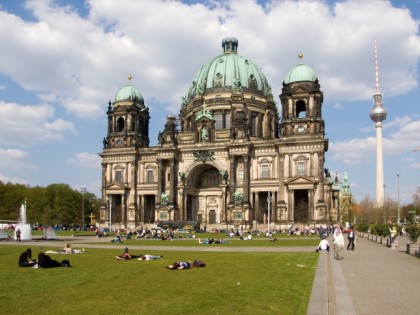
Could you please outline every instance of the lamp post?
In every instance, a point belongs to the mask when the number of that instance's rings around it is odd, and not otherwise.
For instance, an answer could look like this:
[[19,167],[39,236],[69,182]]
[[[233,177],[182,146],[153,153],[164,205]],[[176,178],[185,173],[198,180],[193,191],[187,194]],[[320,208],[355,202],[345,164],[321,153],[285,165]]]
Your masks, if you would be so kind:
[[84,195],[87,191],[86,187],[81,187],[82,199],[82,231],[84,231]]
[[401,223],[400,222],[400,193],[399,178],[399,174],[397,174],[398,193],[397,198],[397,224]]
[[267,232],[267,236],[270,235],[270,205],[272,200],[271,193],[272,192],[268,192],[267,203],[268,201],[268,223]]

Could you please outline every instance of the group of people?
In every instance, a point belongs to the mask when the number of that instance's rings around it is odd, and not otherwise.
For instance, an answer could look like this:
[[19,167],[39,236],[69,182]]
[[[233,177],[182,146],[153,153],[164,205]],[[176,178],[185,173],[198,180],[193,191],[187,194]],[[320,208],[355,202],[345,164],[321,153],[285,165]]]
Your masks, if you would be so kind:
[[199,238],[198,241],[199,244],[223,244],[225,243],[224,239],[216,238],[218,239],[210,238],[201,240],[201,238]]
[[[337,226],[334,230],[333,235],[334,257],[337,260],[341,260],[344,258],[342,254],[345,244],[345,242],[342,230],[340,226]],[[330,249],[330,245],[327,239],[327,234],[322,234],[321,236],[322,238],[316,250],[318,252],[322,251],[326,251],[329,253]],[[354,251],[355,247],[356,235],[354,230],[351,227],[347,235],[348,241],[347,250],[351,250]]]
[[71,267],[69,260],[63,260],[60,262],[54,260],[49,256],[42,252],[38,254],[38,260],[33,260],[32,257],[32,250],[29,248],[24,251],[24,252],[20,254],[18,263],[19,267],[45,268],[62,267]]
[[[162,254],[161,256],[147,254],[135,255],[129,253],[129,251],[128,247],[125,247],[124,252],[120,255],[116,256],[117,261],[118,260],[130,260],[135,259],[145,261],[158,260],[163,258]],[[168,266],[165,268],[177,270],[183,269],[187,269],[191,267],[205,267],[206,264],[202,261],[198,260],[194,260],[193,262],[183,261],[175,262],[172,264]]]
[[116,259],[119,260],[129,260],[134,259],[148,261],[153,260],[162,259],[163,256],[161,255],[159,256],[146,254],[136,255],[129,254],[129,250],[128,247],[125,247],[124,252],[120,255],[116,256]]

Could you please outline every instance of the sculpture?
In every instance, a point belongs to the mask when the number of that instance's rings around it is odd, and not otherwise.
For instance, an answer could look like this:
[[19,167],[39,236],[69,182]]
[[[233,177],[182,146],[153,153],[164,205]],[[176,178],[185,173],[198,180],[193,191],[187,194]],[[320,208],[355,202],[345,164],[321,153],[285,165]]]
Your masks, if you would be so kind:
[[167,194],[165,193],[167,192],[162,192],[161,197],[161,203],[162,205],[166,205],[168,203],[169,199],[169,195]]
[[226,181],[228,178],[228,171],[226,170],[221,170],[220,173],[223,180]]
[[243,198],[243,193],[238,191],[235,191],[233,195],[234,199],[234,201],[235,205],[240,204],[242,202]]
[[184,172],[179,172],[179,176],[181,181],[184,183],[185,183],[186,179],[186,173]]
[[201,137],[202,141],[207,141],[208,139],[208,133],[206,128],[205,127],[204,125],[201,130]]

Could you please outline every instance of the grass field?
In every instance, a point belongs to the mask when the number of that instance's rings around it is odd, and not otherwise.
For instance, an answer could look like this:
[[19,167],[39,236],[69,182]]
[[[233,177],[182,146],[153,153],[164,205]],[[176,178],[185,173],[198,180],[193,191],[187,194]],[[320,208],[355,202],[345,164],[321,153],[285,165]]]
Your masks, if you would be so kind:
[[[69,259],[73,267],[48,269],[18,268],[17,263],[19,255],[27,247],[0,245],[0,314],[85,314],[89,313],[102,314],[225,314],[306,314],[318,257],[315,253],[262,253],[240,252],[211,252],[147,251],[148,254],[165,255],[161,261],[118,261],[114,257],[121,253],[121,248],[109,249],[88,249],[84,255],[51,255],[55,260]],[[180,260],[191,261],[195,259],[206,261],[207,267],[173,271],[164,267]],[[45,247],[38,243],[32,243],[31,247],[35,257],[39,252],[57,248]],[[132,249],[131,254],[147,253]]]

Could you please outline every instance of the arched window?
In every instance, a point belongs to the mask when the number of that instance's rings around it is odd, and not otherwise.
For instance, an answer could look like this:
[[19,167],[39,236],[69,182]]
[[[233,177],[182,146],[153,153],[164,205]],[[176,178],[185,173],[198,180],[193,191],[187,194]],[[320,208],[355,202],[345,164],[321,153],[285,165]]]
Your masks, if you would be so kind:
[[306,116],[306,103],[302,100],[300,100],[296,102],[296,117],[299,118],[305,118]]
[[125,126],[125,122],[123,117],[119,117],[117,120],[117,132],[121,132],[124,131]]

